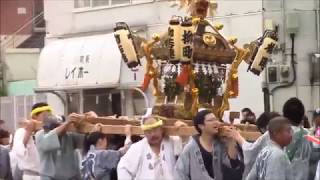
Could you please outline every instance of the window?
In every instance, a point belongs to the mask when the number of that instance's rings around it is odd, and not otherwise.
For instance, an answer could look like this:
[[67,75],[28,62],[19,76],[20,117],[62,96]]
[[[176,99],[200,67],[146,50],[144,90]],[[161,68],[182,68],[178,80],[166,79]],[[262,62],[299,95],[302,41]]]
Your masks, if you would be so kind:
[[75,8],[79,8],[90,7],[90,0],[75,0],[74,3],[75,3],[74,6]]
[[134,114],[135,115],[141,115],[145,114],[146,109],[148,108],[146,107],[145,106],[145,100],[143,96],[138,92],[137,91],[133,91],[132,94],[133,98]]
[[126,4],[130,4],[130,0],[112,0],[114,1],[111,0],[111,5],[115,5]]
[[91,0],[92,2],[92,6],[94,7],[105,6],[109,6],[110,1],[109,3],[110,0]]
[[[132,0],[74,0],[74,7],[77,8],[90,8],[94,7],[111,6],[126,5],[133,4]],[[144,2],[144,0],[141,1]]]
[[69,114],[74,112],[79,113],[80,111],[80,94],[77,92],[73,92],[71,93],[67,93],[67,102],[68,108],[67,113]]
[[121,107],[121,97],[120,92],[119,90],[109,89],[92,89],[88,90],[84,90],[83,97],[84,95],[84,99],[83,106],[84,112],[92,111],[96,112],[99,116],[109,116],[117,114],[117,115],[121,115],[122,112]]

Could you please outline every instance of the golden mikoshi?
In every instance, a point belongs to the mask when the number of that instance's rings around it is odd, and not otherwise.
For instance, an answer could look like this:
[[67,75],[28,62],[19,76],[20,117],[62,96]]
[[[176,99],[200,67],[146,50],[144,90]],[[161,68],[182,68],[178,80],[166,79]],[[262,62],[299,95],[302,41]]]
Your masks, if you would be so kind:
[[[178,5],[182,8],[187,8],[189,13],[187,17],[174,16],[169,20],[168,27],[168,31],[161,36],[158,35],[150,41],[144,40],[136,35],[129,35],[133,38],[121,38],[122,42],[117,41],[123,57],[130,67],[138,66],[140,61],[139,57],[146,56],[147,66],[144,81],[141,86],[143,91],[147,90],[151,82],[153,82],[154,95],[157,97],[156,104],[154,108],[156,114],[172,118],[190,119],[196,113],[198,108],[203,107],[211,109],[220,119],[224,111],[229,109],[229,104],[228,99],[235,98],[239,95],[239,81],[237,69],[243,60],[249,64],[249,70],[258,76],[262,72],[277,43],[277,28],[274,30],[266,30],[262,37],[241,47],[236,46],[237,38],[233,37],[227,38],[223,36],[220,32],[223,28],[223,24],[217,22],[213,23],[205,18],[208,16],[213,16],[218,6],[216,2],[212,0],[180,0]],[[131,32],[129,27],[122,24],[116,24],[115,33],[116,38],[121,37],[121,33],[127,33]],[[175,96],[175,98],[168,98],[168,96]]]

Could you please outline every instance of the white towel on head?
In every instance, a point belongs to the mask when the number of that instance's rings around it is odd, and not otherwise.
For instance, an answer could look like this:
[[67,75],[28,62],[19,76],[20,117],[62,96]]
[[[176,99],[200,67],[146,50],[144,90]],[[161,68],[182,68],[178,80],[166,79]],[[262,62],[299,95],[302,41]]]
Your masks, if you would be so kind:
[[202,110],[206,110],[206,108],[200,108],[199,107],[198,112],[204,111]]

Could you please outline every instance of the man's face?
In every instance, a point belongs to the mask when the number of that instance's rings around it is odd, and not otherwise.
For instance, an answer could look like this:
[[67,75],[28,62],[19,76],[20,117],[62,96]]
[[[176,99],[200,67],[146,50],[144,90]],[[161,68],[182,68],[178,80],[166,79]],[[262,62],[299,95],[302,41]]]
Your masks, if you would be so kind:
[[42,112],[37,115],[33,116],[33,119],[39,121],[43,122],[41,121],[45,120],[43,119],[49,116],[50,115],[51,115],[53,114],[49,111],[45,111],[43,112]]
[[10,141],[10,140],[9,136],[8,138],[4,138],[0,139],[0,144],[5,145],[9,145]]
[[[163,137],[163,131],[162,127],[156,127],[158,128],[154,128],[149,130],[144,131],[144,133],[147,139],[149,144],[152,145],[157,145],[161,144]],[[153,124],[157,122],[155,119],[150,118],[150,119],[145,120],[144,124],[147,125]]]
[[248,111],[243,111],[242,114],[243,119],[246,119],[249,113]]
[[283,127],[283,129],[278,133],[277,134],[277,138],[281,146],[287,146],[291,143],[292,139],[292,132],[293,134],[292,130],[291,125],[287,124],[289,125],[285,125],[285,127]]
[[213,113],[210,113],[205,116],[204,124],[203,125],[199,125],[199,127],[202,131],[202,133],[211,134],[209,135],[214,135],[218,134],[218,130],[219,128],[222,124],[215,116]]
[[4,125],[4,121],[2,120],[0,120],[0,129],[2,129]]
[[315,128],[320,127],[320,116],[316,116],[314,119],[314,126],[317,127]]
[[106,142],[108,142],[106,136],[105,138],[99,139],[98,142],[101,146],[102,147],[105,149],[107,149],[107,147],[108,143]]

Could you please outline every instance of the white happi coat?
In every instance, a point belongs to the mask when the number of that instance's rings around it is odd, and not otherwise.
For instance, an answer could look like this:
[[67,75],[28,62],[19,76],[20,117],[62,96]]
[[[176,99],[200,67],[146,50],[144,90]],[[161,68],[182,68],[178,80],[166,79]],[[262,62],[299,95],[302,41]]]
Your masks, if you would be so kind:
[[[294,178],[291,180],[306,180],[308,179],[309,167],[309,161],[311,153],[311,146],[309,142],[305,139],[302,137],[303,138],[299,145],[294,154],[293,159],[290,164],[290,168],[293,169],[291,172],[292,173],[291,178]],[[243,151],[244,155],[245,170],[244,172],[243,179],[245,179],[252,168],[260,151],[270,143],[270,136],[268,131],[261,136],[253,143],[251,143],[245,142],[242,146]],[[292,126],[293,134],[292,140],[291,144],[295,144],[297,141],[299,137],[300,130],[304,130],[302,128],[294,126]]]
[[292,171],[290,167],[290,162],[288,157],[285,151],[277,144],[271,140],[270,141],[266,147],[260,152],[256,158],[256,161],[246,179],[247,180],[293,180],[292,176],[291,178]]
[[320,161],[319,159],[318,166],[316,171],[316,175],[315,180],[320,180]]
[[171,137],[167,138],[164,138],[162,142],[159,157],[154,153],[148,143],[146,138],[145,138],[131,146],[128,151],[121,159],[118,165],[117,170],[119,180],[154,180],[158,179],[169,180],[173,180],[173,173],[176,160],[175,155],[179,155],[182,150],[182,143],[180,138],[176,137]]

